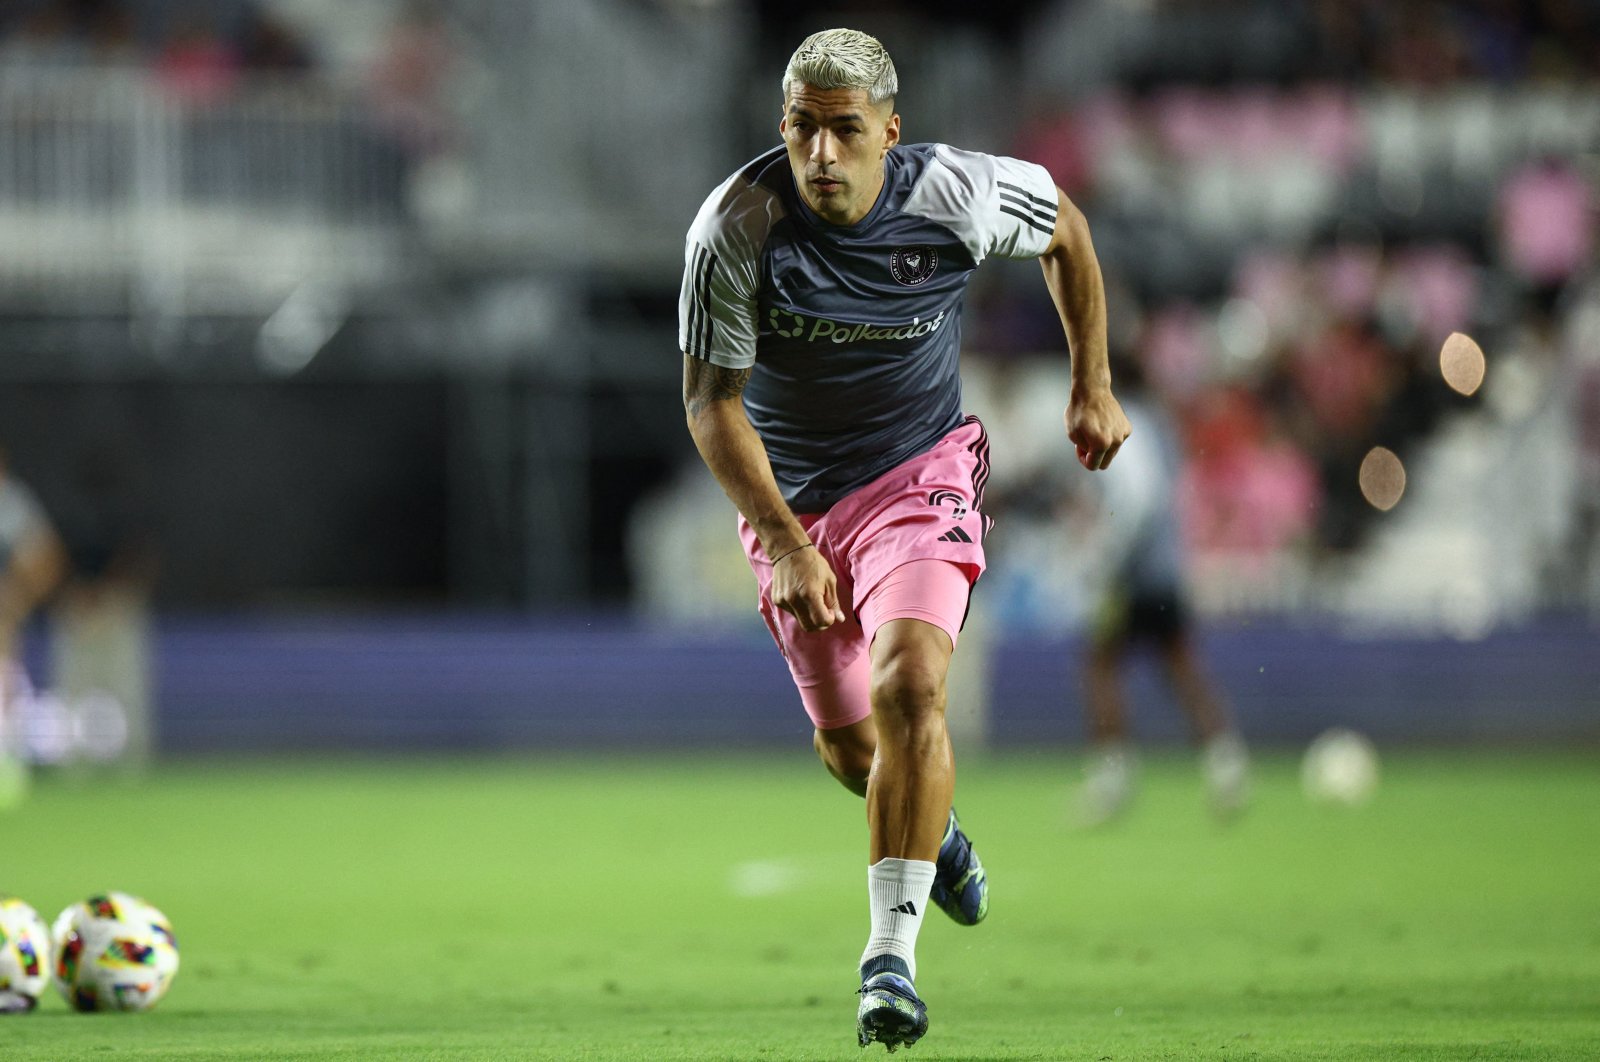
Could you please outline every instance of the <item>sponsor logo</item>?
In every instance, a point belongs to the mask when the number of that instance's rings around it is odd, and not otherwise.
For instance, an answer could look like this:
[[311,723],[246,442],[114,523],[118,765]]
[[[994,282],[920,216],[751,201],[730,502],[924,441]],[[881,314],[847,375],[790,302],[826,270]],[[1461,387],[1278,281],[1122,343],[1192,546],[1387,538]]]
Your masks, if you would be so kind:
[[949,502],[953,504],[953,515],[958,520],[964,518],[968,511],[963,497],[956,492],[945,489],[932,491],[928,497],[928,505],[937,507]]
[[807,319],[803,316],[789,311],[781,311],[775,308],[769,311],[769,326],[773,332],[784,338],[794,338],[799,336],[804,332]]
[[865,323],[839,321],[820,317],[810,317],[791,311],[772,308],[769,312],[768,327],[771,332],[785,339],[802,339],[806,342],[830,342],[838,344],[892,340],[908,340],[921,338],[938,331],[946,317],[946,311],[941,311],[934,317],[925,320],[919,317],[900,324],[871,322]]
[[937,253],[933,247],[925,245],[897,248],[890,254],[890,271],[896,281],[905,286],[916,286],[925,282],[933,276],[937,268],[938,258]]

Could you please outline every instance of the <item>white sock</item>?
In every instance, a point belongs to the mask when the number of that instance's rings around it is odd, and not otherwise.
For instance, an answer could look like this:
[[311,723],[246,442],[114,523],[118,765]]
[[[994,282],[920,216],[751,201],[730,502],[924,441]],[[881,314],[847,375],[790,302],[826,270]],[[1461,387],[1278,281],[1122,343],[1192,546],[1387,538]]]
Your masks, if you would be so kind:
[[1092,750],[1085,768],[1085,779],[1080,797],[1080,816],[1086,825],[1098,824],[1108,820],[1121,812],[1133,797],[1137,770],[1137,756],[1126,741],[1109,741]]
[[934,862],[885,857],[868,868],[871,933],[861,961],[887,954],[902,958],[915,978],[915,943],[925,915],[936,870]]
[[1204,745],[1202,757],[1205,778],[1213,805],[1218,811],[1226,813],[1241,810],[1248,800],[1249,788],[1249,756],[1247,748],[1238,732],[1228,731],[1218,735]]

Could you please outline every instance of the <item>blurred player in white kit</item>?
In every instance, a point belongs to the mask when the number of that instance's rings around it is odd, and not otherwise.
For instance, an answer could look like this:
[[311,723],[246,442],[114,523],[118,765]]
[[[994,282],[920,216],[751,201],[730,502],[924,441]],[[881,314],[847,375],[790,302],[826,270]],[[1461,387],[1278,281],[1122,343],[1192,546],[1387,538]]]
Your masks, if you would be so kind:
[[1201,751],[1203,773],[1211,810],[1224,821],[1244,810],[1248,799],[1248,755],[1225,701],[1202,662],[1194,640],[1192,608],[1185,582],[1184,553],[1176,505],[1180,469],[1180,444],[1172,418],[1144,386],[1139,366],[1131,358],[1117,357],[1114,369],[1134,437],[1120,454],[1117,475],[1092,480],[1109,555],[1104,588],[1083,659],[1084,690],[1092,748],[1076,812],[1081,826],[1100,825],[1120,815],[1135,796],[1137,760],[1130,737],[1129,713],[1123,681],[1136,646],[1152,649],[1168,689],[1186,716]]
[[20,657],[20,633],[26,621],[57,587],[66,572],[66,555],[56,531],[32,489],[8,473],[6,448],[0,443],[0,807],[18,801],[26,790],[26,767],[17,744],[17,703],[30,687]]

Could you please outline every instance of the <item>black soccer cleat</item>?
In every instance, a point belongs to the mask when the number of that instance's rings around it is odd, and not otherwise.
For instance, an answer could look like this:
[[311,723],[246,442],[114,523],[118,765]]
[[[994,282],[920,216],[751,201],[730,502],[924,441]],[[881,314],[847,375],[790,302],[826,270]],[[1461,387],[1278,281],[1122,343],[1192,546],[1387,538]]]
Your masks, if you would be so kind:
[[927,1008],[917,995],[904,962],[891,956],[878,956],[862,966],[863,983],[858,991],[860,998],[857,1017],[859,1044],[863,1049],[875,1041],[884,1044],[888,1052],[916,1043],[928,1030]]
[[955,812],[952,807],[936,864],[936,874],[930,897],[952,920],[963,925],[976,925],[987,915],[988,891],[985,870],[970,841],[962,830]]

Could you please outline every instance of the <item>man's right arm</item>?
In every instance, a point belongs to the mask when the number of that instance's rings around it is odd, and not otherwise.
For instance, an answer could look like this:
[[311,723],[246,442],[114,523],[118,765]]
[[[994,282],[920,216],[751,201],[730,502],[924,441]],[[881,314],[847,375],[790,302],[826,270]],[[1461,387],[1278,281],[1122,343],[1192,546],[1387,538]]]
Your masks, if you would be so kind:
[[725,368],[696,357],[684,355],[683,399],[688,427],[703,460],[754,531],[774,569],[772,596],[774,604],[794,614],[806,630],[820,630],[846,618],[839,606],[834,575],[781,495],[763,443],[746,415],[741,396],[752,370]]

